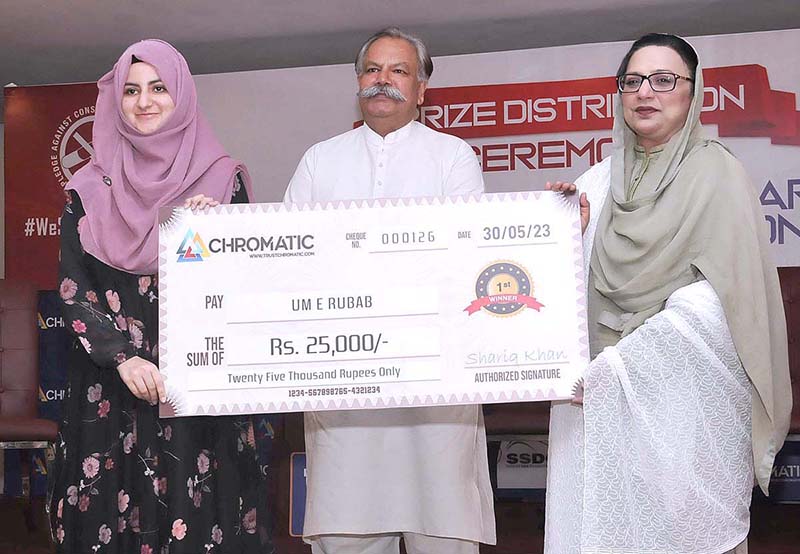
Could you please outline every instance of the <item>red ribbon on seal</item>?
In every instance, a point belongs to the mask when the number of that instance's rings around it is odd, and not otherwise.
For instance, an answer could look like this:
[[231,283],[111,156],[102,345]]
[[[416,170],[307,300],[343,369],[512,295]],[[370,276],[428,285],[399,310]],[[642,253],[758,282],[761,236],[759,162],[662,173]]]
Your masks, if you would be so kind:
[[479,298],[475,300],[463,310],[468,312],[468,315],[472,315],[481,309],[489,305],[500,304],[507,304],[518,303],[539,311],[544,305],[539,302],[534,298],[526,295],[514,294],[504,294],[500,295],[491,295]]

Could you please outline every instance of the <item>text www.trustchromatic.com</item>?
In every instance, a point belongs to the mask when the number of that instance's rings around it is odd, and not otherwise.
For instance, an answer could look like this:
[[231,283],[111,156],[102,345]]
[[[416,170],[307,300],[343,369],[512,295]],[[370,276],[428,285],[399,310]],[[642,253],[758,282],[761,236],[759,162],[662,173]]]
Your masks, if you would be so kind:
[[250,258],[269,258],[292,257],[297,257],[312,256],[316,254],[312,251],[300,251],[298,252],[277,252],[255,253],[250,253]]

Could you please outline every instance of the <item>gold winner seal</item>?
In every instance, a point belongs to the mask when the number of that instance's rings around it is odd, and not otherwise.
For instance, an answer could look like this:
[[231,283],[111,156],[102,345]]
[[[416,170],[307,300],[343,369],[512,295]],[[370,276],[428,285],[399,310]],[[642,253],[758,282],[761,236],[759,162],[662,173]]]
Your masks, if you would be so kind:
[[482,309],[493,315],[501,317],[515,315],[527,307],[539,311],[544,306],[533,297],[533,285],[528,273],[520,264],[510,261],[497,261],[483,269],[476,280],[475,290],[476,298],[465,310],[470,316]]

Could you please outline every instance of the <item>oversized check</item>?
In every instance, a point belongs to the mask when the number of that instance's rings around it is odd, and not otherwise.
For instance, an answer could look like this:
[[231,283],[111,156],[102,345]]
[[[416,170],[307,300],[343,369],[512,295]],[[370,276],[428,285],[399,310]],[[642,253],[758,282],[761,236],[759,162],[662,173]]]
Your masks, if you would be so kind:
[[178,209],[163,212],[160,228],[160,370],[166,375],[168,401],[162,415],[204,415],[546,400],[570,398],[588,361],[583,265],[579,213],[576,201],[555,193],[538,192],[451,198],[361,201],[299,206],[272,204],[218,206],[205,213]]

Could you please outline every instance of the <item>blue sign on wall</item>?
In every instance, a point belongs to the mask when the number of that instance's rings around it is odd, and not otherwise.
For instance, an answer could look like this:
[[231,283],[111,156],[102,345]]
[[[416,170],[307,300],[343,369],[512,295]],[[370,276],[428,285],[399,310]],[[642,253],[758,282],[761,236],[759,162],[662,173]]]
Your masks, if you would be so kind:
[[61,312],[61,299],[56,291],[40,291],[38,302],[39,352],[39,373],[40,377],[39,400],[39,413],[41,417],[56,421],[60,420],[63,402],[66,397],[66,360],[70,345],[73,339],[65,327]]
[[297,537],[302,537],[305,512],[306,492],[306,454],[296,452],[291,454],[290,462],[290,511],[289,532],[290,536]]
[[781,503],[800,503],[800,435],[790,435],[775,460],[770,481],[770,500]]
[[[66,393],[66,359],[71,337],[65,328],[61,313],[61,302],[57,291],[40,291],[38,299],[37,321],[38,331],[39,376],[40,383],[38,393],[39,405],[39,416],[59,422]],[[2,487],[1,494],[13,497],[22,495],[20,452],[13,450],[4,451]],[[31,451],[31,495],[42,496],[46,494],[47,484],[47,469],[44,450]]]

